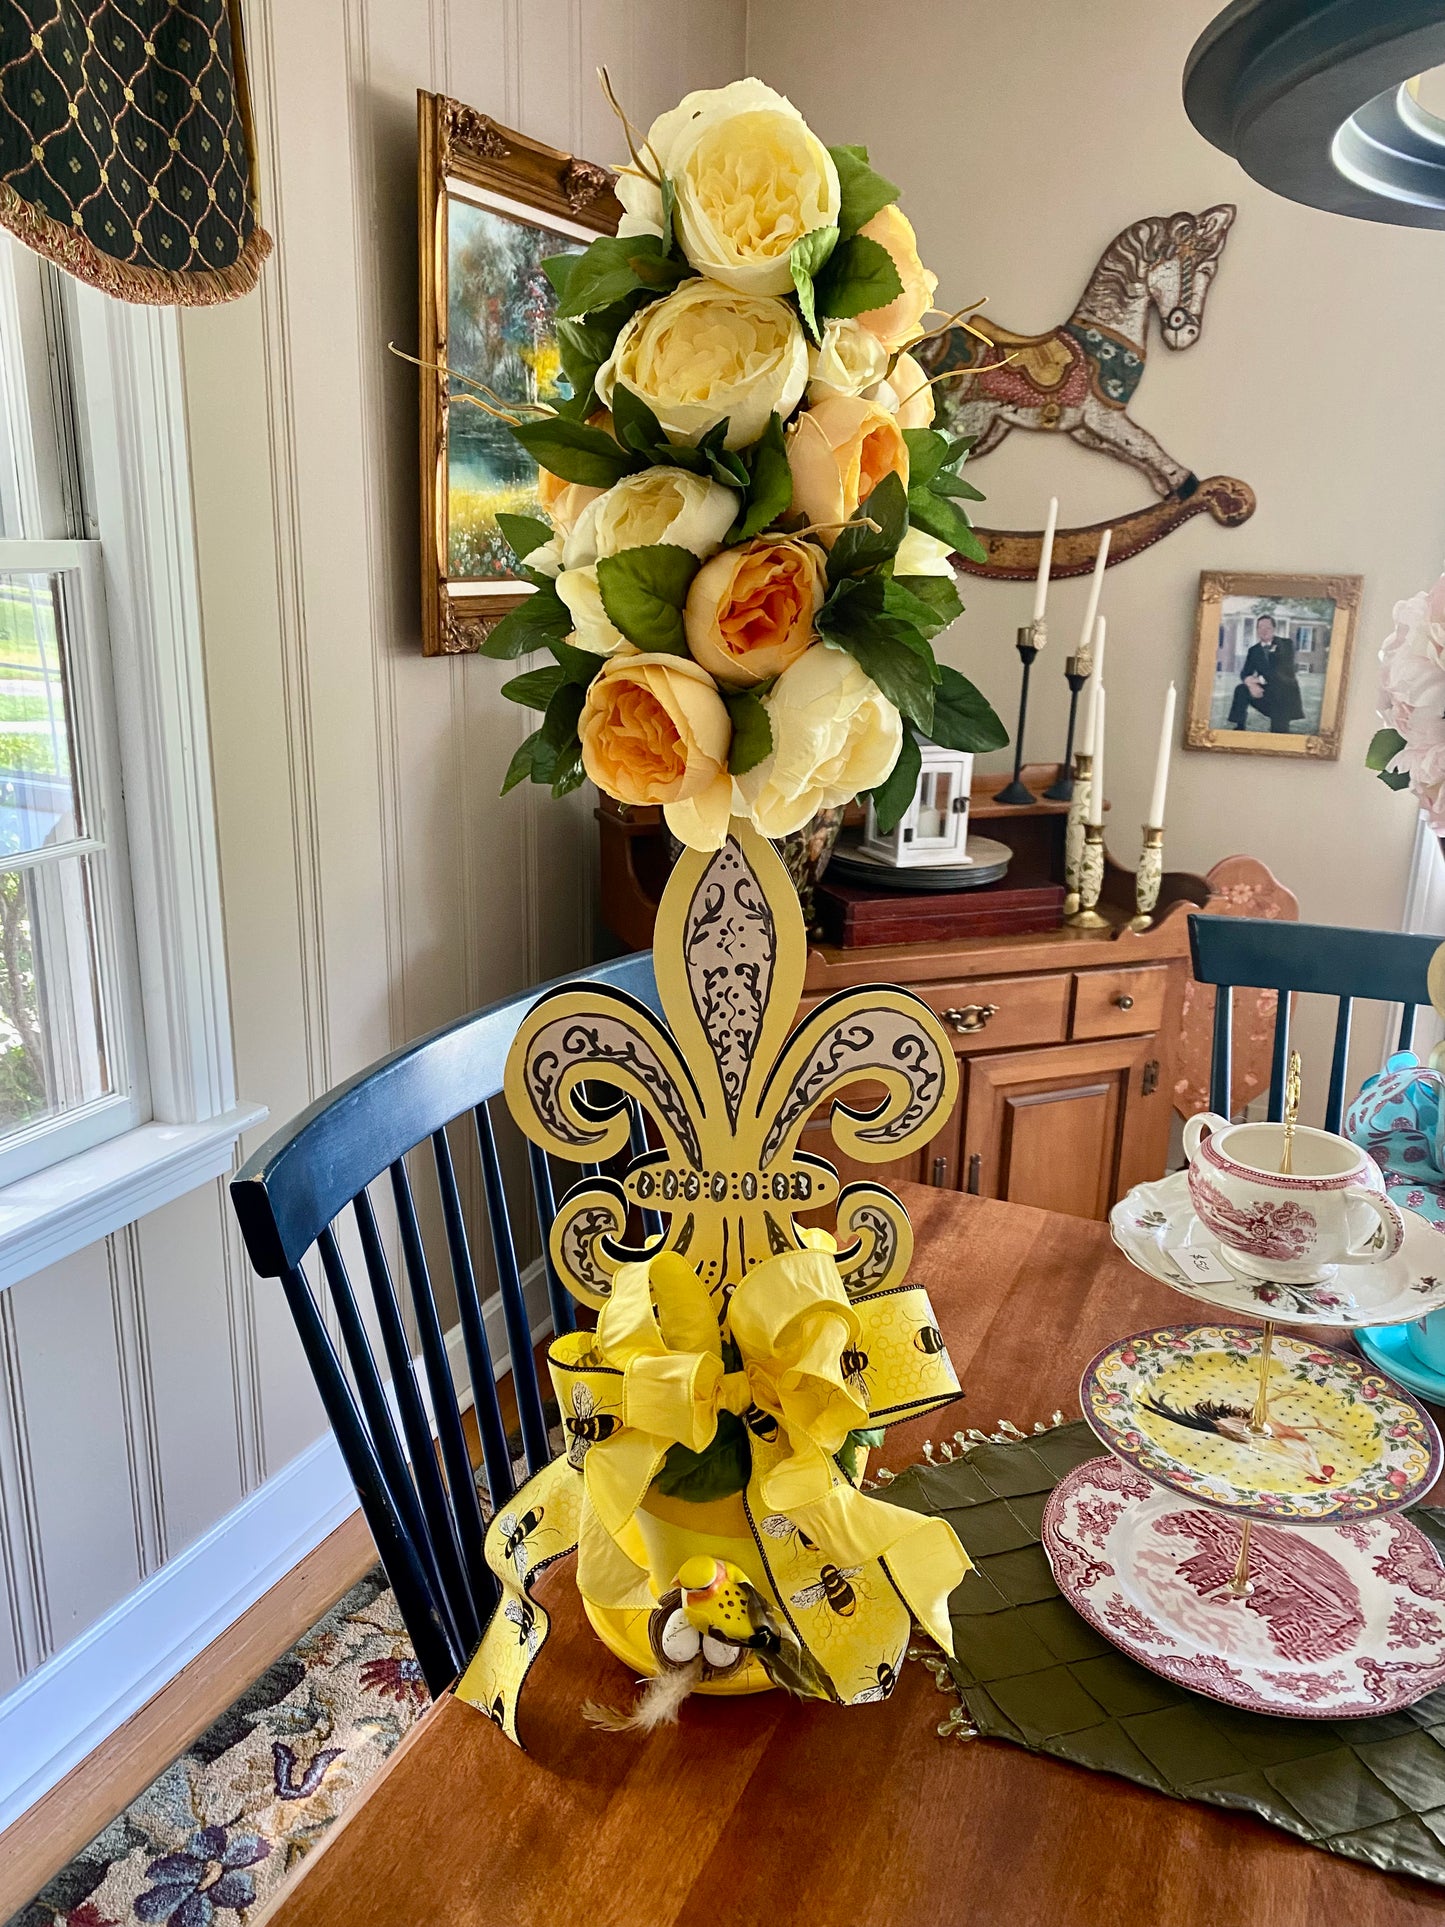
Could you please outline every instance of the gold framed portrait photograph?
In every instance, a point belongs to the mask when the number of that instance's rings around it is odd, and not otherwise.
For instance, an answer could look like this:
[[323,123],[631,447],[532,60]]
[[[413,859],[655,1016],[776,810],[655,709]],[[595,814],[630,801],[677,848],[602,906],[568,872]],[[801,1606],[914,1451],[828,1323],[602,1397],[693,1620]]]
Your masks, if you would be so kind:
[[1298,575],[1201,572],[1185,748],[1337,760],[1340,724],[1363,578],[1351,575]]
[[423,650],[429,656],[478,650],[495,622],[533,591],[515,575],[514,560],[496,523],[497,512],[537,513],[536,465],[479,398],[549,403],[570,398],[557,347],[554,292],[542,265],[549,256],[583,250],[597,235],[614,233],[621,214],[608,169],[531,140],[455,99],[419,92],[419,289],[420,373],[421,531]]

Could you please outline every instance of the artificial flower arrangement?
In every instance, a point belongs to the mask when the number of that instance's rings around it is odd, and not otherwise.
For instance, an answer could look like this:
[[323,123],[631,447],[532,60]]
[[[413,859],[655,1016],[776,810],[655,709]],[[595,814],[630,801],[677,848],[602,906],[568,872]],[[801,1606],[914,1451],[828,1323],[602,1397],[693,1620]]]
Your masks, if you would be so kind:
[[502,514],[497,520],[535,594],[496,626],[482,653],[507,660],[546,647],[555,661],[507,682],[502,694],[543,714],[507,769],[504,791],[529,778],[563,795],[587,778],[620,803],[661,805],[674,836],[700,851],[720,848],[735,814],[776,840],[867,791],[885,831],[904,815],[920,777],[920,735],[948,748],[984,752],[1008,740],[996,714],[970,682],[935,658],[931,640],[962,612],[949,555],[984,555],[961,504],[980,496],[959,473],[970,443],[934,432],[932,389],[909,348],[923,337],[935,287],[892,183],[873,170],[862,146],[824,147],[791,103],[754,78],[688,96],[637,141],[615,187],[625,212],[618,234],[544,264],[557,295],[558,346],[572,398],[555,412],[537,405],[506,411],[515,437],[540,465],[540,499],[548,520]]
[[1385,726],[1376,733],[1367,752],[1367,763],[1391,789],[1411,789],[1432,831],[1445,836],[1445,579],[1443,575],[1432,588],[1395,604],[1395,629],[1382,648],[1379,716]]

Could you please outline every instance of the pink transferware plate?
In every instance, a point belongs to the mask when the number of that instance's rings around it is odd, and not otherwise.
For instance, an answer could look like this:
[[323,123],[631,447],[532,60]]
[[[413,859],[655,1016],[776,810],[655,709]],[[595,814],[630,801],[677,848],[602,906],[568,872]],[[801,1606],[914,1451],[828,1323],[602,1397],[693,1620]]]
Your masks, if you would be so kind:
[[1425,1535],[1396,1513],[1308,1530],[1255,1523],[1250,1537],[1251,1596],[1237,1600],[1227,1594],[1240,1549],[1242,1522],[1164,1491],[1126,1463],[1104,1457],[1080,1465],[1055,1487],[1043,1516],[1042,1543],[1061,1594],[1103,1637],[1149,1670],[1202,1695],[1249,1711],[1322,1720],[1380,1715],[1407,1707],[1445,1683],[1445,1568]]

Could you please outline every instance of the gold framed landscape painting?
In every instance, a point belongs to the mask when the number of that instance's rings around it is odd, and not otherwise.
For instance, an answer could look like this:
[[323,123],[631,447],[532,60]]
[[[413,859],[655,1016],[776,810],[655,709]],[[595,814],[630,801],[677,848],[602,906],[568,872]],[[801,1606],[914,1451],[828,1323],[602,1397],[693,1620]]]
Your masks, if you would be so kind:
[[428,656],[476,651],[496,621],[530,594],[497,527],[496,512],[537,513],[536,465],[509,434],[506,423],[460,397],[470,394],[541,403],[569,399],[555,335],[555,296],[541,264],[548,256],[583,250],[598,234],[614,233],[621,212],[608,170],[520,135],[460,101],[419,93],[420,360],[420,414],[423,649]]
[[1252,574],[1205,571],[1201,577],[1185,748],[1338,760],[1342,710],[1363,578],[1351,575]]

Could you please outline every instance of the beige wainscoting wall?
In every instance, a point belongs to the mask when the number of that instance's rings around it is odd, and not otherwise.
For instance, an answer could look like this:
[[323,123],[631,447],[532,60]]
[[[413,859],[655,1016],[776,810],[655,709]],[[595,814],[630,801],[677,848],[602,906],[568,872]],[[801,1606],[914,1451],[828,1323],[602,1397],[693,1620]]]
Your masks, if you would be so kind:
[[[593,75],[604,60],[635,117],[645,122],[692,86],[723,84],[743,68],[744,0],[249,0],[246,13],[267,224],[277,243],[256,298],[185,316],[183,330],[238,1086],[281,1123],[329,1086],[401,1041],[587,958],[593,919],[591,800],[496,796],[525,715],[499,698],[500,665],[419,656],[415,374],[385,351],[416,343],[415,90],[446,91],[542,139],[597,159],[616,160],[622,143]],[[217,1184],[0,1296],[0,1694],[74,1638],[317,1437],[323,1423],[278,1290],[252,1280]]]
[[[868,142],[876,165],[901,184],[946,311],[986,295],[989,314],[1017,332],[1046,331],[1067,318],[1105,244],[1131,220],[1232,201],[1239,210],[1194,348],[1171,354],[1152,325],[1146,369],[1132,404],[1135,416],[1196,474],[1236,474],[1256,489],[1259,510],[1240,530],[1222,530],[1203,516],[1107,576],[1110,849],[1129,865],[1137,859],[1164,688],[1175,679],[1184,713],[1200,570],[1360,573],[1365,588],[1339,762],[1305,766],[1261,756],[1176,752],[1165,851],[1170,866],[1202,870],[1236,850],[1261,856],[1298,895],[1305,920],[1399,928],[1416,813],[1362,768],[1374,721],[1375,658],[1397,600],[1434,580],[1445,552],[1445,391],[1438,348],[1445,305],[1445,242],[1439,234],[1342,219],[1271,196],[1193,131],[1181,102],[1187,52],[1223,0],[1010,0],[897,0],[886,12],[798,0],[749,7],[748,67],[786,90],[828,141]],[[1064,525],[1085,525],[1153,500],[1137,472],[1053,437],[1016,432],[969,473],[988,496],[976,519],[1001,528],[1039,528],[1049,493],[1059,494]],[[1030,615],[1028,588],[963,579],[967,614],[944,644],[949,659],[980,681],[1012,726],[1019,684],[1014,629]],[[1061,664],[1078,639],[1087,583],[1060,584],[1049,599],[1049,646],[1033,672],[1028,739],[1030,757],[1061,754],[1068,697]],[[1379,1025],[1361,1017],[1356,1075],[1378,1063]],[[1308,1064],[1324,1043],[1325,1011],[1300,1013]],[[1305,1099],[1322,1102],[1323,1069]]]

